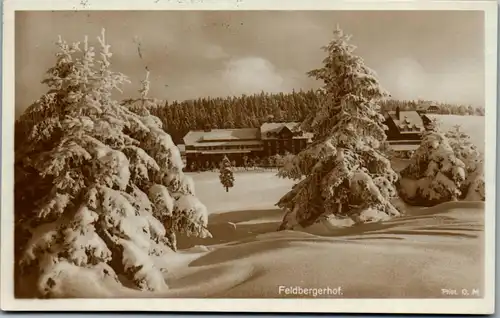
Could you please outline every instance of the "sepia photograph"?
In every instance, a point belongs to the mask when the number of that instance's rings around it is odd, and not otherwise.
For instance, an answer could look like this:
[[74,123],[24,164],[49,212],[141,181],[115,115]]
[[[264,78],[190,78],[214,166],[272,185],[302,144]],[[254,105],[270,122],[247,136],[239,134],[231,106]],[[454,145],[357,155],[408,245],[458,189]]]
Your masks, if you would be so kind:
[[497,5],[495,1],[416,5],[380,3],[348,5],[291,3],[230,1],[222,8],[207,3],[147,1],[142,6],[129,0],[114,8],[93,2],[70,1],[51,6],[49,1],[9,1],[5,5],[2,138],[2,309],[28,310],[280,311],[285,312],[490,313],[494,312],[497,44]]

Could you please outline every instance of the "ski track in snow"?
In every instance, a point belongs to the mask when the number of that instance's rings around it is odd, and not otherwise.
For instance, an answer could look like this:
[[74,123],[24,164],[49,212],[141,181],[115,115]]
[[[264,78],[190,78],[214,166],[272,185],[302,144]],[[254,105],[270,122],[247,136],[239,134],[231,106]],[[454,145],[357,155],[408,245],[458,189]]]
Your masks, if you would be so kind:
[[[81,273],[68,278],[69,288],[65,291],[68,297],[166,298],[170,297],[279,298],[301,296],[278,294],[280,284],[287,287],[342,288],[344,298],[367,297],[403,297],[424,298],[441,297],[441,288],[481,289],[483,280],[484,216],[484,202],[451,202],[430,208],[409,208],[405,216],[381,223],[375,223],[329,230],[317,223],[306,230],[275,232],[284,214],[273,205],[293,186],[293,181],[276,177],[274,172],[235,172],[235,185],[227,193],[219,182],[217,172],[189,173],[195,181],[197,198],[209,209],[209,229],[214,237],[209,239],[179,237],[180,251],[165,256],[160,262],[169,270],[164,276],[170,289],[163,292],[143,292],[125,287],[115,282],[94,282]],[[463,129],[480,148],[484,149],[484,126],[484,117],[436,115],[447,129],[456,124],[462,124]]]

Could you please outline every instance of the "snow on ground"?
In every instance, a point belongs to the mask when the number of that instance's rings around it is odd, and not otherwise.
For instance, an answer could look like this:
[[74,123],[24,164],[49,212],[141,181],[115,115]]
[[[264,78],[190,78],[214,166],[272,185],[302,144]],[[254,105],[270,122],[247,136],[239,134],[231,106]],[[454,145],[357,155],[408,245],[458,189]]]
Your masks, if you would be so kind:
[[227,192],[218,179],[219,172],[186,173],[193,178],[195,185],[196,195],[207,207],[209,213],[214,213],[243,210],[248,209],[257,210],[261,209],[272,208],[274,203],[293,186],[294,182],[288,179],[276,178],[276,171],[244,171],[235,173],[234,187]]
[[88,288],[85,296],[76,285],[83,283],[88,287],[92,277],[83,272],[67,280],[68,289],[63,296],[110,297],[233,297],[253,298],[310,297],[312,295],[286,295],[279,292],[279,286],[309,288],[325,288],[325,294],[316,297],[341,297],[345,298],[368,297],[407,297],[422,298],[441,297],[441,288],[472,289],[482,287],[483,275],[483,244],[484,206],[483,202],[456,202],[443,204],[432,208],[415,208],[407,211],[407,215],[387,222],[367,224],[348,228],[328,229],[318,224],[305,230],[276,232],[283,213],[274,207],[274,203],[293,185],[289,180],[279,179],[271,172],[249,172],[235,173],[235,187],[226,192],[218,182],[217,173],[206,172],[192,175],[195,179],[197,194],[211,212],[209,219],[209,228],[214,237],[210,239],[179,238],[180,252],[168,254],[163,261],[167,270],[164,276],[171,290],[159,293],[140,292],[123,286],[115,282],[102,283],[100,288]]
[[453,126],[460,125],[463,131],[471,137],[471,142],[475,144],[481,152],[484,152],[485,146],[485,116],[470,116],[450,115],[446,115],[428,114],[428,117],[432,119],[434,118],[439,121],[441,130],[446,131],[453,129]]

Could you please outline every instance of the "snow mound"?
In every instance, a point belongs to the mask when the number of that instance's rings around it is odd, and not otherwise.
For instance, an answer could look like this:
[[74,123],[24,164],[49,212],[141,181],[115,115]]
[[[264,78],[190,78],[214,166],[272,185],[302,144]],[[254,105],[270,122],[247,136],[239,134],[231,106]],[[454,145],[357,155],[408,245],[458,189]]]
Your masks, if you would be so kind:
[[[119,284],[112,278],[107,278],[95,270],[83,270],[75,267],[72,275],[63,277],[66,288],[59,289],[61,297],[199,297],[235,298],[290,297],[313,297],[309,295],[284,295],[278,286],[300,286],[304,288],[330,288],[342,293],[343,298],[363,297],[370,298],[383,297],[424,298],[441,297],[441,286],[461,289],[481,288],[483,279],[484,202],[450,202],[430,208],[419,209],[405,216],[384,222],[365,224],[318,233],[314,226],[302,231],[267,231],[225,244],[213,245],[209,248],[194,248],[176,253],[168,258],[174,263],[163,276],[171,289],[160,292],[140,292]],[[266,227],[264,222],[254,222],[254,227]],[[261,214],[255,213],[256,218],[263,217],[270,212]],[[332,294],[325,294],[320,297],[339,297]],[[238,231],[245,230],[245,226],[238,226]],[[281,221],[277,217],[274,227]],[[245,212],[232,212],[236,215]]]
[[[286,295],[279,292],[279,285],[324,288],[341,288],[344,297],[383,297],[424,298],[441,297],[441,286],[452,288],[481,288],[483,279],[484,213],[484,202],[448,202],[429,208],[409,207],[399,203],[405,210],[404,216],[390,220],[352,226],[352,220],[332,216],[305,229],[275,232],[282,220],[282,212],[274,206],[275,200],[288,190],[291,181],[277,178],[273,172],[235,173],[239,185],[227,194],[220,186],[217,173],[193,174],[200,196],[206,198],[207,206],[217,212],[209,215],[207,226],[213,238],[178,237],[179,251],[152,258],[169,289],[155,292],[141,291],[124,281],[117,279],[98,268],[79,268],[65,263],[66,272],[51,276],[57,283],[57,297],[141,298],[198,297],[260,298],[265,297],[312,297],[305,295]],[[334,295],[325,294],[320,297],[339,297]],[[224,195],[227,201],[222,200],[216,194]],[[230,210],[239,201],[238,209]]]

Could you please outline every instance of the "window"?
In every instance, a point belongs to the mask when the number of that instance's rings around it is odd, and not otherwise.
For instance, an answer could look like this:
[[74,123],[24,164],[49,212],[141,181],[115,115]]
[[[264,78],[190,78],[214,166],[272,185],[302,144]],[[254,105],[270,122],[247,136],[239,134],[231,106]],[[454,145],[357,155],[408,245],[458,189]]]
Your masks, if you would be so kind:
[[283,147],[282,142],[279,142],[278,140],[277,145],[277,152],[281,154],[283,151]]

